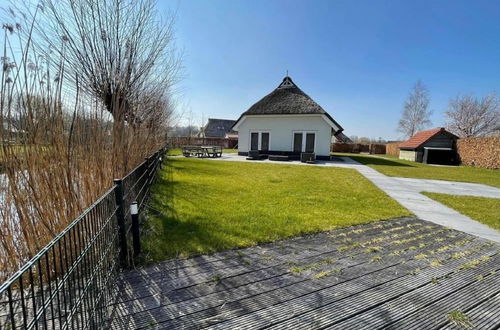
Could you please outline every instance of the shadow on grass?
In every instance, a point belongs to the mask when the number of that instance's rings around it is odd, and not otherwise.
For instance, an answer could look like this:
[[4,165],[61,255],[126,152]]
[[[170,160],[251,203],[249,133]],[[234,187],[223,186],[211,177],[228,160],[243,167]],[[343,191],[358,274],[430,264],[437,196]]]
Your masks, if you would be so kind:
[[[178,159],[168,159],[165,165],[169,167],[170,170],[175,171],[181,172],[187,175],[199,175],[220,176],[224,176],[228,174],[229,169],[225,167],[221,166],[219,162],[207,159],[187,158],[182,158]],[[187,160],[194,160],[199,163],[200,166],[194,166],[191,163],[190,166],[184,166],[183,162]]]
[[365,165],[375,165],[388,166],[409,167],[416,167],[416,166],[408,164],[403,163],[398,161],[380,157],[368,156],[357,155],[353,155],[349,154],[348,157]]
[[[198,175],[227,175],[214,162],[209,162],[201,168],[193,167],[185,167],[177,162],[166,162],[153,188],[145,233],[143,240],[147,256],[141,263],[152,263],[171,258],[204,254],[235,247],[235,241],[249,241],[252,237],[251,233],[244,230],[227,232],[227,228],[223,228],[215,221],[208,221],[204,217],[180,215],[178,202],[182,201],[183,207],[196,208],[198,203],[202,200],[206,200],[206,194],[210,187],[209,185],[200,190],[200,183],[192,182],[175,182],[174,173],[180,171],[187,172]],[[182,189],[182,196],[190,196],[179,200],[178,189]]]

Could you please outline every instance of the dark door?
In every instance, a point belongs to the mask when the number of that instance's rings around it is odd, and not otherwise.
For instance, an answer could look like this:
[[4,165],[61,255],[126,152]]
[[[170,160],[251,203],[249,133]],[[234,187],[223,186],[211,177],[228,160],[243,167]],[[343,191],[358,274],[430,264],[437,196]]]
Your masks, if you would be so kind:
[[315,138],[315,133],[307,133],[306,136],[306,141],[305,152],[310,153],[314,152]]
[[426,149],[425,152],[427,152],[427,159],[426,163],[429,164],[453,165],[456,165],[456,151],[454,150],[432,150]]
[[260,135],[256,132],[252,132],[251,135],[251,146],[250,150],[258,150],[258,135]]
[[296,152],[302,152],[302,133],[294,133],[294,142],[293,151]]
[[270,133],[265,132],[261,133],[261,150],[264,151],[268,151],[269,149],[269,134]]

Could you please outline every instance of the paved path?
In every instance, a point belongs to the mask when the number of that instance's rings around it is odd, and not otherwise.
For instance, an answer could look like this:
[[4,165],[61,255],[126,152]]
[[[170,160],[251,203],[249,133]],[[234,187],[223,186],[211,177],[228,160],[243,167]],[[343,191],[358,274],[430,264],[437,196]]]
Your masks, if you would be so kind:
[[[313,166],[329,166],[355,169],[386,193],[420,218],[429,221],[445,226],[498,242],[500,242],[500,232],[493,229],[462,214],[436,201],[421,194],[420,192],[425,191],[451,194],[456,195],[466,195],[496,198],[500,198],[500,189],[482,184],[467,183],[438,180],[414,179],[409,178],[389,177],[365,165],[359,163],[347,157],[339,157],[337,161],[318,161],[317,164],[305,164],[298,161],[282,162],[276,162],[267,160],[255,161],[263,163],[282,164]],[[224,161],[242,161],[249,162],[245,157],[229,154],[225,154],[223,157],[214,159]]]
[[176,259],[121,273],[118,301],[109,308],[113,313],[109,329],[357,329],[455,329],[450,313],[458,310],[468,318],[471,329],[498,329],[500,322],[500,244],[414,218],[401,218],[382,221],[235,250],[231,250],[187,259]]

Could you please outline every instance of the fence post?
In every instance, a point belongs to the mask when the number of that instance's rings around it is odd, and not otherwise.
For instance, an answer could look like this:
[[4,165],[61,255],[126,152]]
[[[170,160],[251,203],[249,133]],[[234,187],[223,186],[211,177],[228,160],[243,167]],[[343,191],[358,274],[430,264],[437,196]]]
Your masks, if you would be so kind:
[[120,253],[120,261],[123,267],[128,267],[128,253],[126,232],[125,217],[124,201],[123,186],[121,179],[114,179],[114,184],[116,185],[115,192],[116,201],[117,209],[116,214],[118,226],[119,235]]
[[131,205],[130,204],[130,209],[132,221],[132,232],[133,244],[134,256],[140,255],[139,254],[141,250],[140,236],[139,223],[139,218],[138,205],[136,201],[133,201]]

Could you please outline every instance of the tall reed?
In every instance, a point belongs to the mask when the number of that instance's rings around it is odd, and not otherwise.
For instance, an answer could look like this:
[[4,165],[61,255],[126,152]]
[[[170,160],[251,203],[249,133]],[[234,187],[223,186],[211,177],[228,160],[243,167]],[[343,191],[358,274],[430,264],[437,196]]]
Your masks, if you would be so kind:
[[134,95],[134,99],[127,102],[128,110],[140,119],[132,122],[126,118],[116,118],[109,111],[101,98],[90,90],[73,70],[68,70],[69,63],[65,55],[65,44],[63,39],[57,51],[45,48],[43,43],[33,40],[32,28],[37,24],[36,15],[28,16],[10,9],[10,21],[3,24],[3,42],[1,52],[2,71],[0,85],[0,175],[0,281],[16,270],[56,235],[87,207],[111,186],[113,179],[123,176],[165,143],[166,127],[172,114],[171,95],[166,91]]

